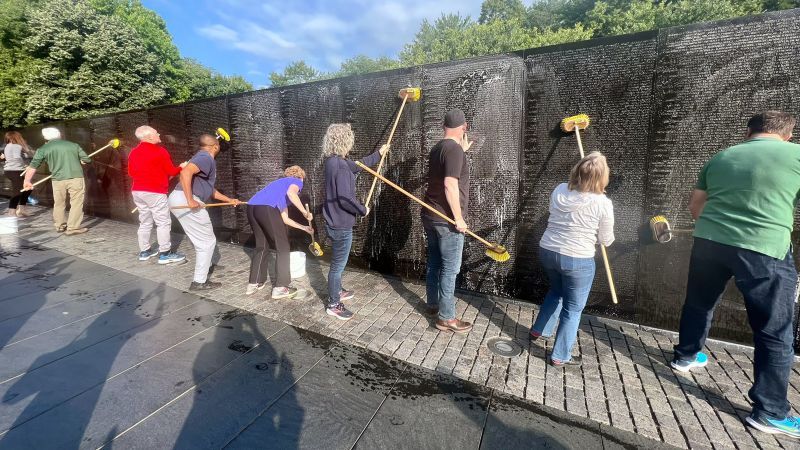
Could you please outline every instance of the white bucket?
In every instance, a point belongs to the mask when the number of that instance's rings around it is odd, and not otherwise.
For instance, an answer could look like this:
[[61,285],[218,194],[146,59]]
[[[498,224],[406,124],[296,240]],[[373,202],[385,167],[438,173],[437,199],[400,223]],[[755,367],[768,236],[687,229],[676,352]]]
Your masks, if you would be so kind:
[[18,217],[7,216],[5,217],[0,217],[0,235],[4,235],[15,234],[18,232]]
[[290,275],[292,279],[300,278],[306,274],[306,253],[304,252],[295,251],[290,253]]

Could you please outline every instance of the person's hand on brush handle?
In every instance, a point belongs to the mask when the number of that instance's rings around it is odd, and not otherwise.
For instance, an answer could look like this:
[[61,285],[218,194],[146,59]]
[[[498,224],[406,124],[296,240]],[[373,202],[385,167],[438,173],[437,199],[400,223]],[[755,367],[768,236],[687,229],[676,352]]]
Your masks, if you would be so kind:
[[455,220],[456,224],[455,226],[458,232],[464,233],[467,231],[468,227],[466,223],[463,219],[464,218],[460,218]]
[[389,144],[385,144],[380,147],[379,152],[382,157],[386,155],[385,154],[389,152],[390,148],[390,146]]

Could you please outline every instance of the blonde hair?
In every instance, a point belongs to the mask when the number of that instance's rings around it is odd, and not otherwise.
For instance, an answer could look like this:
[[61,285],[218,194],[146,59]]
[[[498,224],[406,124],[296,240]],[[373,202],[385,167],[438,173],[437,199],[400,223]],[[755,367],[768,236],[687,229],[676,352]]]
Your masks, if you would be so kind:
[[610,171],[607,162],[606,157],[599,152],[591,152],[578,162],[571,170],[568,183],[568,189],[580,192],[588,192],[600,194],[604,193],[605,189],[609,182],[609,175]]
[[343,157],[347,155],[354,145],[354,135],[350,125],[346,123],[330,124],[323,139],[323,152],[326,157],[336,155]]
[[292,177],[299,178],[304,180],[306,176],[305,172],[300,166],[294,165],[285,169],[284,174],[287,177]]

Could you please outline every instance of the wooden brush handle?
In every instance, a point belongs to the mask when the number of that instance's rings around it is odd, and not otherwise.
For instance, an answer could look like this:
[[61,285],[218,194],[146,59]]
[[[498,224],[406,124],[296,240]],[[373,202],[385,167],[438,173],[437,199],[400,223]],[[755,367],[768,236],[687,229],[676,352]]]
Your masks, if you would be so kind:
[[[92,153],[86,156],[90,158],[109,147],[113,145],[110,141],[108,144],[104,146]],[[32,187],[35,187],[40,184],[52,178],[53,175],[50,175],[32,184]],[[29,166],[22,172],[21,176],[24,176],[27,170],[35,170]],[[20,192],[27,191],[23,188]]]
[[[391,131],[388,139],[386,145],[390,145],[392,139],[401,116],[403,110],[408,98],[408,94],[403,96],[403,101]],[[374,178],[372,184],[365,201],[364,205],[369,208],[370,201],[377,183],[378,178]],[[382,169],[387,152],[382,155],[376,172],[380,173]]]
[[618,300],[610,265],[607,254],[605,246],[601,245],[600,244],[602,256],[604,263],[605,269],[609,284],[613,303],[617,305]]
[[[457,225],[455,221],[426,203],[415,196],[371,169],[359,161],[355,161],[357,165],[378,179],[402,193],[422,206],[433,212],[453,225]],[[468,234],[490,248],[495,248],[496,246],[477,235],[467,228],[466,233]]]
[[[199,207],[201,208],[218,207],[225,206],[229,206],[236,205],[236,203],[232,202],[227,202],[225,203],[220,203],[204,204]],[[171,207],[171,209],[188,209],[191,207],[187,205],[183,205],[179,206]],[[242,205],[246,205],[249,203],[245,202],[241,202],[238,204]]]
[[574,129],[579,149],[581,160],[585,157],[584,149],[583,148],[580,134],[579,127],[576,125]]

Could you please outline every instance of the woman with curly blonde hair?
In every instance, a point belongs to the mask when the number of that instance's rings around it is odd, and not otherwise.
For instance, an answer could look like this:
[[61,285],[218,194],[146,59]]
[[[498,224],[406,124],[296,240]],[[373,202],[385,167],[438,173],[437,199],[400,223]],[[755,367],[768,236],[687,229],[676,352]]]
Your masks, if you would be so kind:
[[[343,289],[341,284],[342,274],[346,265],[352,243],[352,229],[355,224],[356,215],[366,216],[369,210],[355,197],[355,174],[361,170],[355,163],[346,157],[354,146],[354,134],[349,124],[332,124],[328,128],[323,140],[323,152],[327,159],[324,164],[325,184],[325,201],[323,208],[327,234],[332,243],[332,254],[328,279],[329,299],[326,313],[341,320],[349,320],[353,314],[343,306],[342,301],[352,299],[355,293]],[[384,145],[377,151],[361,160],[364,165],[374,166],[389,149],[388,145]]]
[[310,221],[312,217],[311,213],[306,211],[299,197],[306,175],[303,169],[295,165],[287,168],[284,172],[285,176],[270,183],[248,200],[247,216],[256,240],[256,247],[251,263],[249,283],[245,294],[250,295],[264,288],[268,270],[268,250],[276,250],[276,278],[273,282],[272,299],[290,298],[296,295],[297,289],[290,286],[290,247],[286,225],[314,234],[313,229],[309,226],[298,223],[288,216],[288,203],[294,205]]

